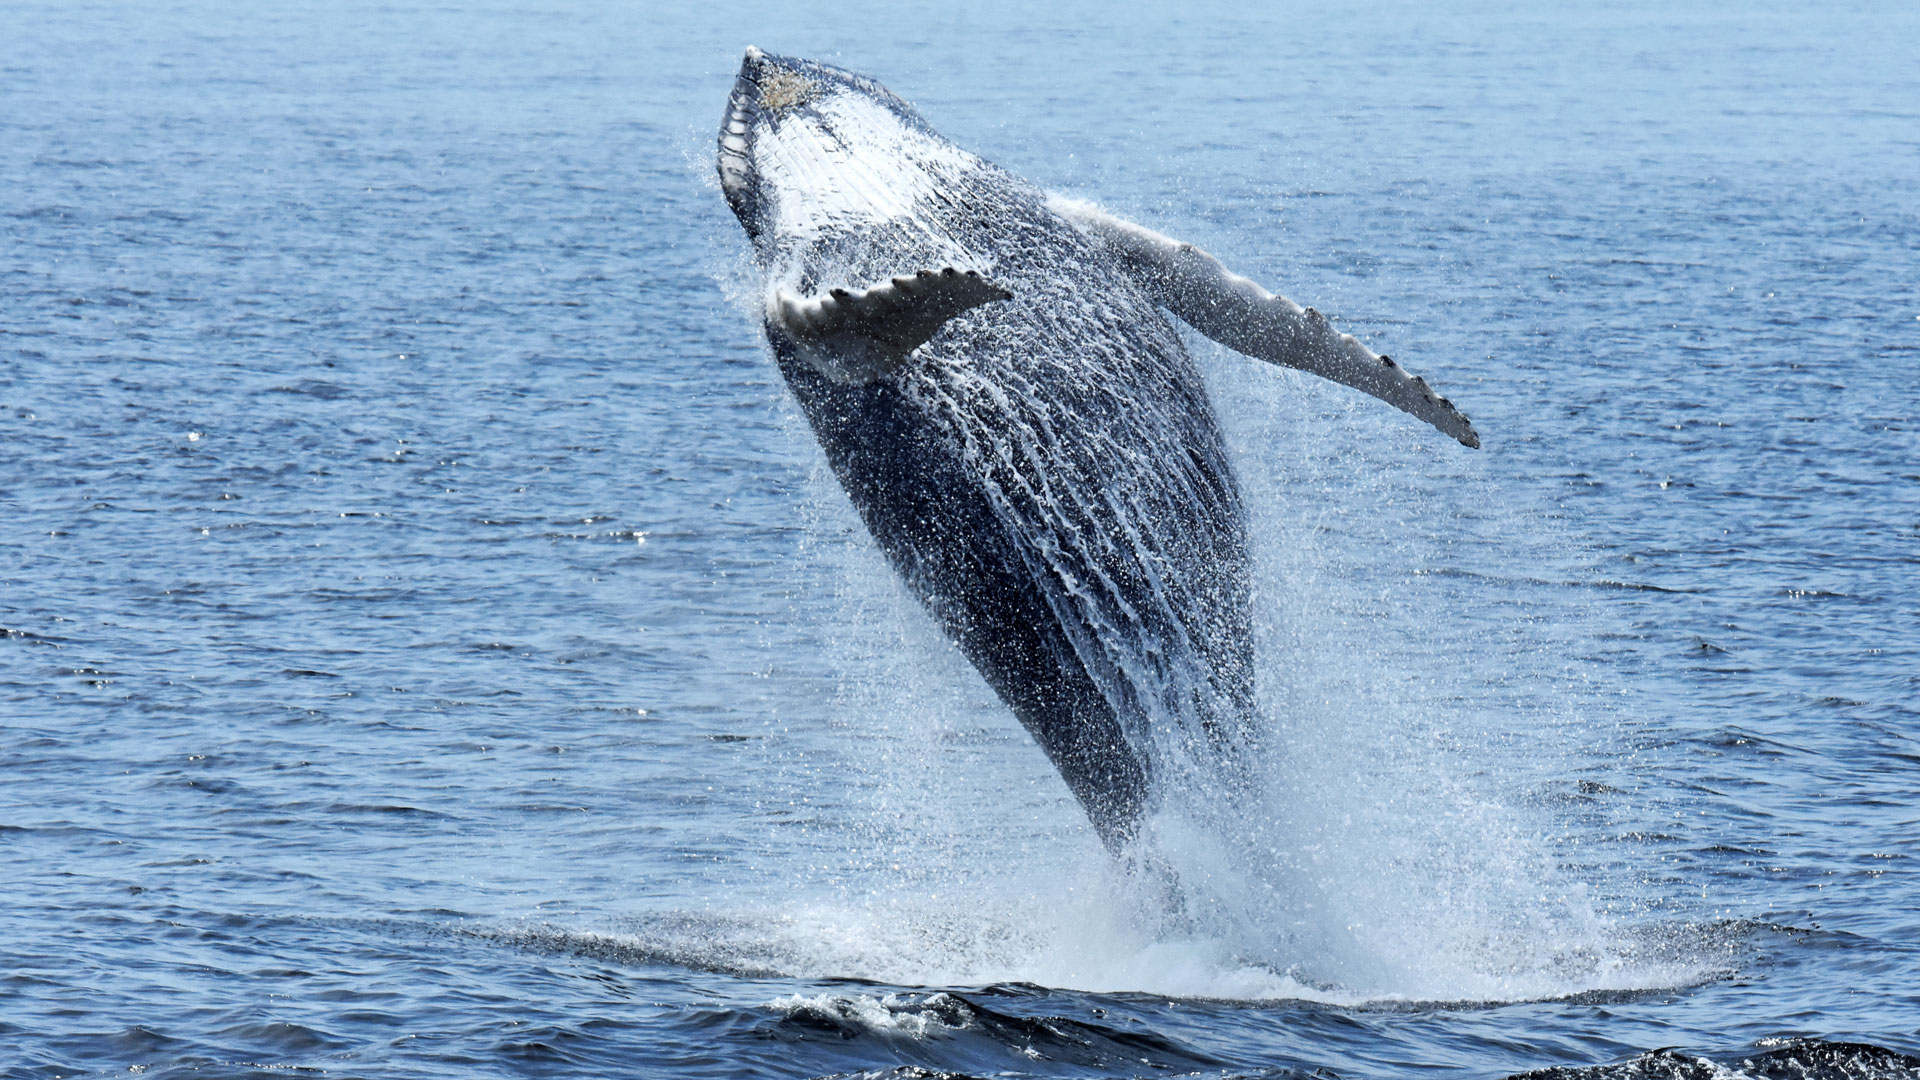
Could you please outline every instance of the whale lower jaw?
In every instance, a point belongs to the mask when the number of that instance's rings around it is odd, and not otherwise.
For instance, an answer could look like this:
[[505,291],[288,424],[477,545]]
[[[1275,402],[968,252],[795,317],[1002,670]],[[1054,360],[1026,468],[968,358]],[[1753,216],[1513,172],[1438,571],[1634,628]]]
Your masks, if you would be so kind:
[[758,177],[751,158],[751,133],[760,108],[758,76],[762,52],[749,46],[731,92],[718,141],[716,160],[722,190],[730,206],[751,236],[757,233],[759,213]]

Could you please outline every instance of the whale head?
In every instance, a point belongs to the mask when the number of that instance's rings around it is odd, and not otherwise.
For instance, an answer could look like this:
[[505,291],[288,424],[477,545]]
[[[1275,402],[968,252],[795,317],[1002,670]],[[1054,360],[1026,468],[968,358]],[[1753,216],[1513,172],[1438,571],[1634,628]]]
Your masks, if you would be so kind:
[[805,241],[882,225],[912,216],[919,200],[978,161],[934,132],[906,102],[872,79],[826,64],[771,55],[749,46],[739,70],[718,138],[717,166],[724,195],[750,238],[763,251],[777,242]]

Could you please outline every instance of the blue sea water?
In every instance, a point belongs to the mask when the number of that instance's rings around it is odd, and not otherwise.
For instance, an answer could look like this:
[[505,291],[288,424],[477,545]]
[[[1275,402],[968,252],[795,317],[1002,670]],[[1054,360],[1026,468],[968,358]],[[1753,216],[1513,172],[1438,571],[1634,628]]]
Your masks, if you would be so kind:
[[[1920,12],[1910,6],[1757,4],[1192,6],[1126,14],[1102,5],[446,7],[405,3],[144,6],[16,0],[0,24],[0,1072],[8,1076],[1295,1076],[1485,1075],[1598,1066],[1598,1076],[1915,1076],[1920,1064],[1920,798]],[[1143,913],[1042,754],[894,580],[836,487],[757,337],[745,244],[711,177],[712,138],[746,44],[838,62],[884,80],[953,140],[1015,171],[1201,245],[1420,371],[1472,415],[1487,445],[1471,453],[1373,400],[1194,341],[1254,514],[1263,702],[1271,718],[1280,871],[1211,937]]]

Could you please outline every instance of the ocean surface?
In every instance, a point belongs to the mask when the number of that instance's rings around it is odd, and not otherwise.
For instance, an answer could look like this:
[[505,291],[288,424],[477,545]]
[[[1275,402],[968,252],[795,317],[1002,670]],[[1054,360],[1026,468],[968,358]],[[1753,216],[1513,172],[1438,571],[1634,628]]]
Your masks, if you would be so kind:
[[[0,1074],[10,1077],[1245,1077],[1920,1077],[1920,9],[1910,4],[1306,5],[709,5],[163,4],[9,1],[0,29]],[[892,576],[837,487],[759,340],[747,247],[713,180],[712,144],[741,51],[750,43],[877,76],[956,142],[1034,180],[1195,243],[1407,363],[1472,415],[1486,448],[1471,452],[1371,398],[1193,340],[1251,505],[1273,851],[1220,851],[1219,868],[1263,881],[1203,930],[1157,916],[1105,852],[1045,757]]]

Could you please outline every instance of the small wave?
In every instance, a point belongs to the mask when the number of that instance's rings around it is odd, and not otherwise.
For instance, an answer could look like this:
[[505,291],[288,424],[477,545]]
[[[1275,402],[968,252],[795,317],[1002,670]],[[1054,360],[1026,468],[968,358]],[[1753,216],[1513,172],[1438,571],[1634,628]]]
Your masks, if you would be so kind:
[[822,1076],[821,1080],[982,1080],[977,1076],[971,1076],[965,1072],[948,1072],[942,1068],[923,1068],[916,1065],[903,1065],[898,1068],[867,1068],[861,1072],[836,1072],[830,1076]]
[[314,1027],[287,1021],[243,1023],[218,1031],[220,1036],[241,1041],[248,1045],[269,1047],[277,1051],[288,1053],[326,1052],[343,1048],[348,1044],[337,1036]]
[[[1817,932],[1747,920],[1654,924],[1561,943],[1545,953],[1485,942],[1480,969],[1422,993],[1381,993],[1321,982],[1238,953],[1220,939],[1167,935],[1083,908],[1044,919],[1034,912],[994,911],[982,902],[970,911],[848,910],[825,906],[732,915],[673,913],[628,920],[615,930],[574,929],[550,924],[473,932],[512,947],[583,956],[634,966],[661,965],[751,978],[848,979],[900,987],[937,988],[1024,985],[1059,991],[1110,994],[1145,993],[1159,998],[1256,1005],[1298,1001],[1369,1011],[1416,1011],[1490,1008],[1521,1001],[1615,1002],[1712,983],[1753,967],[1764,949]],[[923,1005],[892,1019],[902,1024],[940,1023],[940,1010]]]
[[1920,1080],[1920,1059],[1873,1044],[1798,1039],[1780,1040],[1781,1046],[1727,1063],[1664,1049],[1652,1051],[1622,1063],[1580,1067],[1557,1067],[1519,1074],[1510,1080]]
[[751,978],[848,979],[905,987],[972,987],[1013,984],[1098,993],[1145,993],[1175,999],[1264,1002],[1306,1000],[1350,1004],[1354,996],[1304,983],[1284,972],[1234,957],[1220,942],[1196,939],[1158,940],[1147,930],[1111,922],[1074,926],[1071,914],[1062,921],[1022,920],[1005,912],[865,910],[816,906],[780,912],[731,916],[673,914],[630,920],[614,931],[582,930],[546,925],[487,933],[503,944],[638,965],[656,964]]
[[825,1037],[842,1040],[875,1039],[891,1043],[940,1041],[943,1063],[960,1056],[966,1066],[999,1071],[1012,1061],[1027,1066],[1040,1061],[1104,1069],[1192,1070],[1220,1066],[1226,1063],[1154,1032],[1129,1030],[1062,1016],[1029,1017],[991,1008],[975,999],[952,992],[927,993],[787,995],[765,1005],[781,1015],[770,1033],[779,1039],[806,1040]]
[[686,916],[672,916],[661,919],[653,934],[633,934],[571,929],[550,925],[462,932],[517,948],[591,958],[631,966],[662,965],[749,978],[781,977],[793,974],[776,963],[780,956],[733,938],[724,931],[730,920],[709,920]]
[[880,998],[867,995],[788,995],[768,1001],[765,1006],[782,1014],[779,1027],[790,1032],[817,1030],[845,1038],[863,1037],[921,1039],[962,1031],[971,1026],[973,1014],[961,997],[945,992],[928,995],[908,995],[890,994]]

